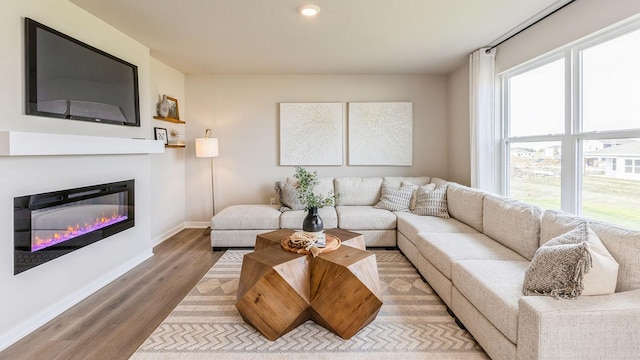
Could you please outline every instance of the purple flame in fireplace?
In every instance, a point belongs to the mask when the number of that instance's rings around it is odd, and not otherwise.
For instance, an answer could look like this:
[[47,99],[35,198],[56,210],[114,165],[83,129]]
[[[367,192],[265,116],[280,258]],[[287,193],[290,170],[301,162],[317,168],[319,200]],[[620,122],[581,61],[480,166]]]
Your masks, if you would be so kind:
[[31,250],[32,253],[45,248],[61,243],[82,235],[111,225],[128,219],[127,215],[114,214],[111,216],[103,216],[95,220],[93,223],[89,224],[70,226],[65,231],[57,231],[53,230],[45,231],[38,231],[38,234],[33,235]]

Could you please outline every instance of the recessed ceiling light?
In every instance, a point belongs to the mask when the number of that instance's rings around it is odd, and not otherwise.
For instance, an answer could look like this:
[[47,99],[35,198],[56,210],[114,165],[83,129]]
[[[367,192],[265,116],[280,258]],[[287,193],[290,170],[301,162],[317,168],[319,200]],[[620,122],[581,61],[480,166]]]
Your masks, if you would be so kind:
[[310,4],[308,5],[304,5],[298,8],[298,11],[303,15],[308,17],[312,17],[317,15],[320,11],[320,8],[316,5]]

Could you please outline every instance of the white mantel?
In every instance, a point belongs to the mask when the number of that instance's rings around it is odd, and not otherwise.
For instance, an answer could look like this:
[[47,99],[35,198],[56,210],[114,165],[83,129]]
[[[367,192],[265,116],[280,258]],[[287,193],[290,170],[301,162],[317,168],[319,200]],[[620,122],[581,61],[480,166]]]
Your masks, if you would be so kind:
[[0,131],[0,156],[40,156],[59,155],[136,154],[165,153],[164,141],[130,138],[104,137],[93,136],[40,133],[9,131]]

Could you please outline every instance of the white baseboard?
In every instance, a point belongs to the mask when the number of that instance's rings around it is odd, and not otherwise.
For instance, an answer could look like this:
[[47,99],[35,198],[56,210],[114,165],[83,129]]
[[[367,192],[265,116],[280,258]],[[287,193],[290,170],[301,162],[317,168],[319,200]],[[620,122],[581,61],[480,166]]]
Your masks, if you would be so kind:
[[110,272],[99,278],[90,284],[80,289],[40,312],[36,314],[18,326],[1,335],[0,336],[0,352],[32,332],[38,328],[102,288],[154,255],[150,248],[149,250],[127,262]]
[[211,222],[209,221],[201,221],[197,222],[185,222],[185,228],[203,228],[203,229],[211,226]]
[[187,227],[184,222],[170,229],[159,235],[151,240],[151,246],[154,247],[158,245],[171,237],[175,235]]

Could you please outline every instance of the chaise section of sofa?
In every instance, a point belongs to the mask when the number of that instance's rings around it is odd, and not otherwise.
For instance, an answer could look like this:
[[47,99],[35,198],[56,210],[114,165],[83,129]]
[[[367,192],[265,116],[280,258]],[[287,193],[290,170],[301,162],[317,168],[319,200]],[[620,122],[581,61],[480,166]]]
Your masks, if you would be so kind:
[[281,213],[277,205],[270,205],[254,204],[252,205],[236,205],[225,208],[217,214],[211,220],[211,240],[213,249],[223,248],[246,247],[254,247],[256,235],[266,232],[280,229],[280,217]]

